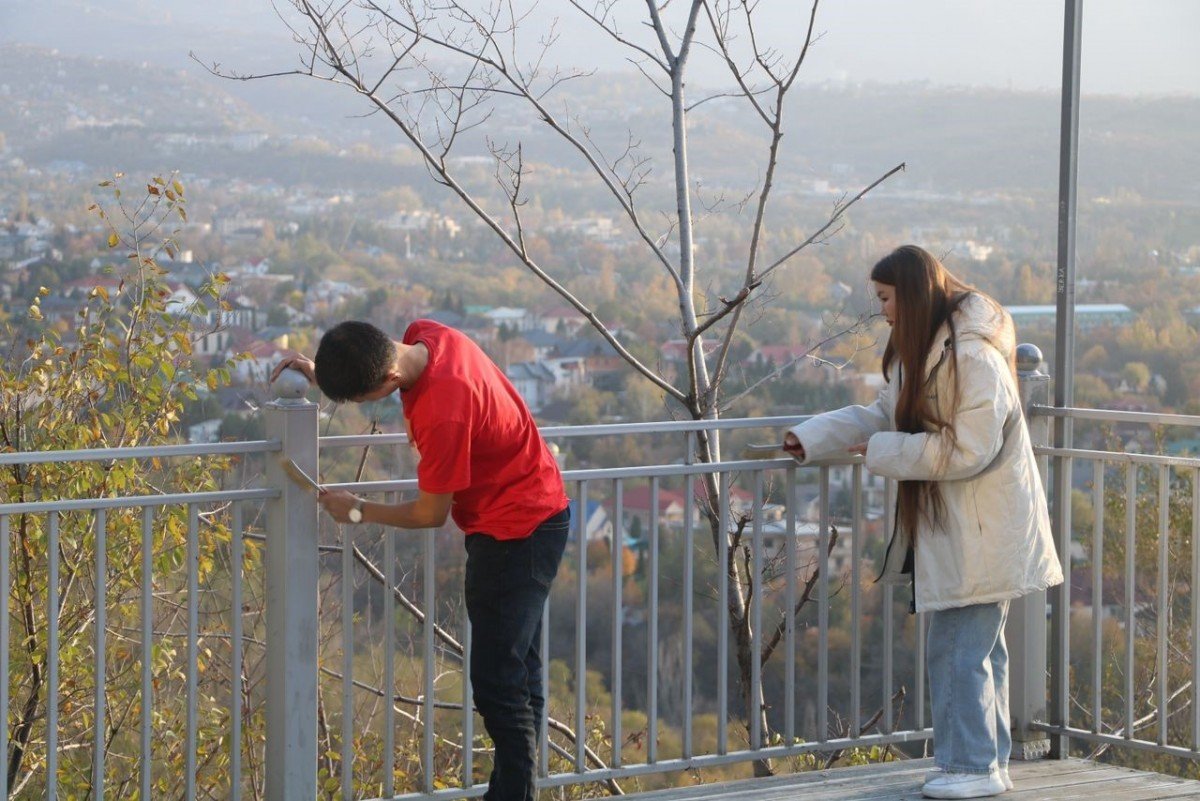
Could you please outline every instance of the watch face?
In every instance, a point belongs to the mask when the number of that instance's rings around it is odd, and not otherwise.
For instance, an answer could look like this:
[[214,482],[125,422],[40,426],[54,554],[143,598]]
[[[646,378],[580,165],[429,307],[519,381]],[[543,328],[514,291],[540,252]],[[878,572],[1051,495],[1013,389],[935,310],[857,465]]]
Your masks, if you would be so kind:
[[348,513],[348,519],[355,524],[361,522],[363,516],[361,508],[356,506],[350,509]]

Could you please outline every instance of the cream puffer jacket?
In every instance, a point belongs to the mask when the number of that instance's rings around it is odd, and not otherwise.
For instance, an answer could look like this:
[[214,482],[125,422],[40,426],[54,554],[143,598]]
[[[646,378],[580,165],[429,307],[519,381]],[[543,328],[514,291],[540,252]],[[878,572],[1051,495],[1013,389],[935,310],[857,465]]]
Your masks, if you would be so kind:
[[[951,371],[942,362],[955,358],[959,379],[959,400],[950,415],[957,436],[949,453],[942,453],[948,439],[940,433],[911,434],[894,431],[894,388],[898,372],[895,368],[876,402],[867,407],[852,406],[818,415],[791,429],[804,447],[805,462],[845,456],[848,447],[867,441],[866,466],[872,473],[896,480],[937,480],[945,505],[935,524],[922,514],[915,537],[914,592],[916,611],[931,611],[1010,599],[1062,583],[1063,575],[1052,537],[1045,496],[1010,364],[1016,338],[1010,316],[975,293],[961,304],[955,315],[955,342],[951,343],[948,325],[940,330],[924,367],[930,400],[952,399]],[[880,580],[895,583],[909,580],[901,570],[911,538],[898,530],[890,541]]]

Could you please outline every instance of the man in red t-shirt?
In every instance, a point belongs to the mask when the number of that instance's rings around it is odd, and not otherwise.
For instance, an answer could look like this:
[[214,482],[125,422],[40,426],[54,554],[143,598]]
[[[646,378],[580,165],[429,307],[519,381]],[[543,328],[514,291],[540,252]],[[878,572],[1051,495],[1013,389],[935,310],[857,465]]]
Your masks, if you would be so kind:
[[465,600],[472,629],[470,676],[475,704],[495,745],[494,765],[485,799],[489,801],[533,801],[536,738],[545,703],[542,681],[541,624],[544,605],[567,542],[569,524],[568,502],[557,463],[539,433],[525,403],[497,366],[464,334],[430,320],[416,320],[398,343],[368,322],[344,321],[323,335],[314,362],[304,357],[289,358],[276,367],[273,378],[286,366],[302,370],[333,401],[365,402],[384,398],[399,389],[411,441],[419,453],[417,498],[398,504],[368,502],[346,491],[322,491],[319,502],[337,522],[368,522],[404,528],[441,527],[450,516],[466,534]]

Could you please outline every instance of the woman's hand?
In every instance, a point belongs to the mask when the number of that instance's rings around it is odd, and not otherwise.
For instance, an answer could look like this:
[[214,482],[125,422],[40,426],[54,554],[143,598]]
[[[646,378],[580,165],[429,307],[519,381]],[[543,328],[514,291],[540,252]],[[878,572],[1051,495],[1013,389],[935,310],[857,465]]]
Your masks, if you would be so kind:
[[866,455],[868,447],[868,442],[863,442],[851,446],[847,449],[849,453],[859,455]]
[[349,512],[361,501],[356,495],[344,490],[322,490],[318,496],[318,502],[333,519],[340,523],[350,523]]
[[788,431],[783,441],[783,450],[794,457],[800,459],[805,459],[805,452],[803,446],[794,433]]
[[285,358],[278,363],[274,368],[270,377],[270,382],[275,381],[284,369],[294,369],[300,371],[308,380],[312,384],[316,384],[315,370],[315,366],[312,360],[302,355],[298,355]]

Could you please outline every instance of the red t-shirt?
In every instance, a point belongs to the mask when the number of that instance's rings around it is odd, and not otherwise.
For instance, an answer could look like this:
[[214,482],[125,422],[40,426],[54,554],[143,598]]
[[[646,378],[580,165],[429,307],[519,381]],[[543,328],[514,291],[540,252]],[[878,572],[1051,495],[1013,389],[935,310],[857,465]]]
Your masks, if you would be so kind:
[[428,494],[453,493],[452,518],[465,533],[485,533],[500,540],[525,538],[548,517],[563,510],[568,504],[559,467],[537,429],[527,405],[501,371],[475,343],[460,332],[430,320],[416,320],[407,328],[402,341],[408,345],[423,343],[429,352],[428,362],[413,386],[400,394],[412,439],[420,455],[417,470],[418,486]]

